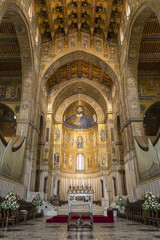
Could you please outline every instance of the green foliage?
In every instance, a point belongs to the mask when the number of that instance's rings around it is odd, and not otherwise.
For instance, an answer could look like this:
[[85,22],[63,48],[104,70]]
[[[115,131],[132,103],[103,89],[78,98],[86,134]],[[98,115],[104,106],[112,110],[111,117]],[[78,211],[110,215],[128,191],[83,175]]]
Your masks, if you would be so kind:
[[32,203],[33,205],[38,206],[42,206],[43,204],[43,202],[40,196],[40,194],[35,194],[37,195],[33,198]]
[[142,208],[147,211],[153,211],[157,212],[160,208],[160,203],[158,203],[157,199],[152,193],[148,191],[145,195],[145,201],[143,205],[142,203]]
[[125,199],[120,195],[119,194],[118,199],[116,203],[116,205],[122,206],[126,206],[127,203]]
[[16,210],[18,209],[20,205],[17,203],[16,194],[11,191],[12,192],[9,192],[7,196],[6,195],[5,199],[1,204],[2,209],[7,210],[11,209],[12,210]]

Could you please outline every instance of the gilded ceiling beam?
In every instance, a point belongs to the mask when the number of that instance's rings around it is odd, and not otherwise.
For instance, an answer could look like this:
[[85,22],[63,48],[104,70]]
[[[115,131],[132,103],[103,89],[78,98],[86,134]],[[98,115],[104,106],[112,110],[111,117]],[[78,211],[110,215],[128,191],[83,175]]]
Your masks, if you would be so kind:
[[54,27],[52,15],[53,15],[52,2],[52,0],[46,0],[46,6],[48,13],[48,18],[50,26],[51,32],[51,37],[53,32],[54,34]]
[[107,37],[107,36],[109,28],[111,16],[112,11],[113,7],[113,1],[115,0],[111,0],[109,1],[108,2],[108,6],[106,10],[105,24],[104,31],[106,40],[105,38],[106,41]]
[[68,47],[68,16],[67,11],[68,13],[67,9],[68,11],[67,6],[67,1],[66,0],[62,0],[63,12],[63,21],[64,19],[63,23],[65,34],[65,47]]

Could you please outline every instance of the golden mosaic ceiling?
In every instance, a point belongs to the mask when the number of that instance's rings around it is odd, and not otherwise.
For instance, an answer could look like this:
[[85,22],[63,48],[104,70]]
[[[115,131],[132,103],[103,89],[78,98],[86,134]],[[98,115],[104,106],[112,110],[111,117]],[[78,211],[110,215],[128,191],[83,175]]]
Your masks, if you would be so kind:
[[67,37],[67,35],[74,32],[78,32],[79,36],[81,32],[90,33],[91,37],[96,36],[101,38],[106,41],[108,40],[113,42],[117,41],[122,12],[125,0],[62,0],[35,0],[36,11],[42,39],[42,42],[50,41],[63,36]]
[[138,69],[139,73],[148,72],[156,72],[154,73],[160,72],[160,25],[157,18],[155,14],[153,14],[148,20],[144,27],[143,32],[141,44],[140,48],[139,57]]
[[7,17],[4,17],[1,24],[0,25],[0,74],[1,76],[10,75],[21,75],[21,64],[20,49],[18,43],[18,41],[15,28],[14,26]]
[[[107,109],[106,102],[103,95],[102,95],[98,89],[94,87],[91,83],[84,82],[80,80],[79,81],[73,82],[62,89],[56,97],[54,101],[53,108],[53,113],[57,113],[56,112],[58,108],[66,99],[66,97],[69,98],[72,96],[79,94],[83,94],[95,100],[101,107],[106,117],[107,115]],[[110,92],[108,91],[103,90],[103,92],[106,96],[109,101],[110,99]]]
[[71,62],[61,67],[52,74],[47,83],[48,83],[48,87],[51,88],[56,85],[63,82],[76,78],[80,79],[83,77],[98,83],[103,84],[108,87],[111,88],[112,86],[112,81],[108,74],[102,69],[99,68],[91,63],[89,63],[83,60],[77,60],[72,62]]

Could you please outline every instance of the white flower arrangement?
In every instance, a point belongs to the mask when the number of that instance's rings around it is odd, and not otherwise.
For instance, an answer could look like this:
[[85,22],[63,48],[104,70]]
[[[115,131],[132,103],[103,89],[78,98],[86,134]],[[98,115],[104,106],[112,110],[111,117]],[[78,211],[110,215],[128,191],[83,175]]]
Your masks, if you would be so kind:
[[157,212],[160,208],[160,203],[158,203],[157,199],[152,193],[148,191],[145,195],[145,201],[143,205],[142,203],[142,208],[147,211],[153,211]]
[[126,206],[127,203],[125,199],[120,195],[119,194],[118,199],[116,203],[117,206],[118,204],[121,208],[121,206]]
[[16,195],[15,193],[11,191],[12,192],[9,192],[7,196],[6,195],[5,199],[1,204],[2,209],[7,210],[11,209],[12,210],[17,210],[20,206],[17,202]]
[[32,203],[33,205],[38,206],[42,206],[43,204],[43,202],[41,198],[40,194],[35,194],[37,195],[33,198]]

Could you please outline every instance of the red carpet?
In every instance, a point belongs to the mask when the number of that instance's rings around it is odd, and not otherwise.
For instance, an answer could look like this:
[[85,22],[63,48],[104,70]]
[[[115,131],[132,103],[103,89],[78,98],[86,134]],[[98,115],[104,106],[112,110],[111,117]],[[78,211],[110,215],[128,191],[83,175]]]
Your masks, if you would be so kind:
[[[108,211],[107,213],[107,217],[106,217],[102,215],[93,215],[93,222],[96,223],[114,223],[113,212],[114,211]],[[51,218],[46,220],[46,223],[67,223],[68,217],[68,215],[59,215],[55,216]],[[78,216],[75,216],[76,219],[78,219]],[[83,220],[83,217],[82,218]]]

